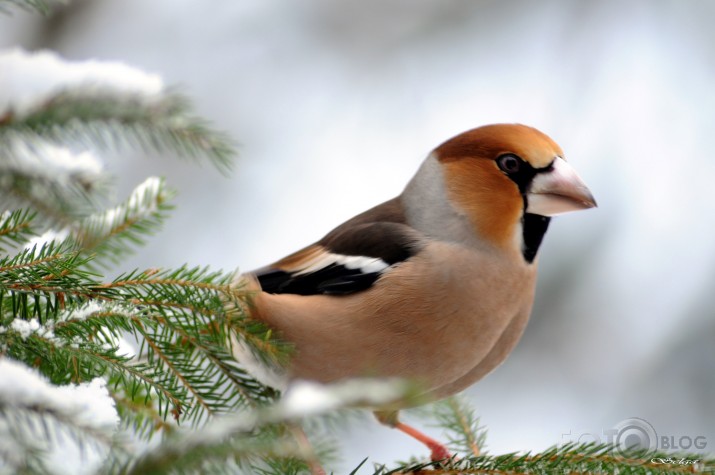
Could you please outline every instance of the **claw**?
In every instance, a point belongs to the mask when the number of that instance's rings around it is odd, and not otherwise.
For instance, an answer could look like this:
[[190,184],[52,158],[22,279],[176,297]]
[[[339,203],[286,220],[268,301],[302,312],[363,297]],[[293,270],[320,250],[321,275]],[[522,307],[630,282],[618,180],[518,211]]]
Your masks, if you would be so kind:
[[452,455],[447,448],[447,447],[440,443],[432,444],[427,443],[428,448],[432,451],[430,457],[432,462],[439,462],[448,460],[452,458]]

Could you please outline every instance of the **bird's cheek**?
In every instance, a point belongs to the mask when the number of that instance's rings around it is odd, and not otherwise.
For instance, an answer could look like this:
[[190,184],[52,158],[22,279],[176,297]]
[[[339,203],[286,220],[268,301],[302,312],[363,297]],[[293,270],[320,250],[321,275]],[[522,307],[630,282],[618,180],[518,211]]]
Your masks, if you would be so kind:
[[491,179],[483,178],[461,183],[461,187],[452,196],[452,202],[470,221],[477,236],[499,247],[511,242],[515,227],[518,222],[523,211],[523,201],[516,187],[510,182],[502,183],[499,178]]

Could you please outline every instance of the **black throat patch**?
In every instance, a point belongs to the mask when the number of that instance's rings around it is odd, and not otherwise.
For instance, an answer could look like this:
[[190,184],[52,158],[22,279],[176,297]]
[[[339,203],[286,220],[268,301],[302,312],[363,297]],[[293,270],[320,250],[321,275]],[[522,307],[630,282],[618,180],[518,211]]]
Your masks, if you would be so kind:
[[523,242],[522,253],[525,260],[529,263],[533,263],[535,258],[549,225],[551,218],[549,217],[524,212],[522,219],[523,237]]
[[[522,235],[523,239],[522,252],[524,258],[530,265],[534,261],[550,222],[550,217],[525,212],[528,206],[527,194],[532,181],[537,174],[541,173],[550,172],[553,168],[553,161],[546,167],[537,169],[532,166],[526,161],[513,154],[506,154],[501,156],[497,159],[498,165],[502,170],[518,187],[523,199],[524,212],[522,218]],[[519,166],[513,171],[500,164],[500,160],[506,158],[518,159]]]

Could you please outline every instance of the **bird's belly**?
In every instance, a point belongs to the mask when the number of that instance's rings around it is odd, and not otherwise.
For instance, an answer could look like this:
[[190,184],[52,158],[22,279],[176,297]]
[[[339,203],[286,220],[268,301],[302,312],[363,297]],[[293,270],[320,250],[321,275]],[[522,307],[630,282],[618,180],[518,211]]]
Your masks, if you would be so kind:
[[[380,373],[411,378],[424,384],[427,391],[450,385],[457,380],[466,383],[466,377],[477,367],[488,368],[485,374],[499,364],[513,348],[518,338],[503,337],[512,326],[522,327],[520,321],[526,322],[529,313],[523,313],[523,303],[493,294],[487,303],[479,299],[475,293],[473,299],[460,301],[447,299],[420,315],[431,314],[431,319],[415,318],[407,312],[393,318],[387,318],[383,323],[392,337],[388,345],[380,338],[371,341],[373,354],[380,355],[375,359],[380,365]],[[469,386],[483,375],[468,382]]]
[[459,377],[447,383],[437,387],[433,387],[431,394],[432,398],[439,399],[452,395],[465,389],[480,380],[502,363],[512,351],[520,339],[527,324],[531,308],[530,305],[514,317],[507,326],[489,352],[482,357],[475,360],[475,364]]

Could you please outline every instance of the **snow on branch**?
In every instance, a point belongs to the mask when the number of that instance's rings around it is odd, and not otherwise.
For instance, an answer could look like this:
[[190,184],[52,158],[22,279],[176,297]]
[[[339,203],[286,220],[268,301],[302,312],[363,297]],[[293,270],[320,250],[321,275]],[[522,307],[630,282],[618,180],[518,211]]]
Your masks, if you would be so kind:
[[10,247],[25,243],[30,238],[36,235],[32,224],[34,219],[35,213],[30,210],[5,211],[0,216],[0,252],[5,253]]
[[[30,53],[16,48],[0,52],[0,200],[7,209],[26,207],[38,210],[41,216],[63,227],[96,211],[96,196],[101,195],[107,182],[101,161],[89,150],[135,148],[153,152],[171,152],[191,158],[208,158],[221,170],[227,170],[235,153],[232,143],[225,135],[210,128],[205,121],[194,115],[185,97],[166,89],[160,76],[148,73],[119,62],[90,60],[86,61],[68,61],[51,52],[45,51]],[[163,212],[162,205],[155,209]]]
[[120,421],[103,378],[96,378],[90,382],[77,385],[56,386],[51,384],[37,372],[16,361],[3,357],[0,361],[0,405],[5,409],[40,408],[69,420],[77,421],[78,425],[101,432],[110,438]]
[[[172,207],[169,201],[175,194],[165,186],[164,178],[149,177],[136,188],[125,202],[106,210],[97,212],[85,218],[56,229],[49,229],[41,234],[35,234],[30,227],[31,216],[27,222],[20,221],[22,217],[28,218],[27,214],[7,212],[0,217],[0,243],[5,239],[17,243],[20,239],[11,235],[12,231],[26,231],[23,235],[27,240],[23,243],[26,250],[56,244],[68,243],[86,252],[95,254],[88,268],[95,269],[106,266],[105,260],[118,263],[137,246],[143,244],[144,237],[157,231],[163,223]],[[0,170],[0,184],[2,181],[2,174]]]
[[137,186],[125,202],[107,210],[93,214],[79,222],[72,232],[73,237],[79,246],[96,254],[95,263],[104,264],[104,260],[108,260],[114,263],[118,263],[137,246],[143,244],[145,236],[155,233],[163,223],[172,207],[168,201],[173,197],[173,192],[167,188],[163,178],[155,177],[150,177]]
[[276,420],[288,420],[323,414],[343,408],[350,407],[375,407],[388,406],[399,402],[416,401],[419,393],[419,388],[407,381],[399,378],[385,379],[358,378],[327,385],[309,381],[299,381],[293,384],[286,392],[284,396],[271,411],[269,419]]
[[[177,469],[189,474],[194,470],[199,471],[208,463],[214,461],[225,464],[228,459],[239,465],[248,465],[255,469],[255,473],[275,473],[266,469],[266,461],[292,459],[302,467],[306,460],[316,455],[309,453],[291,428],[296,422],[304,419],[328,415],[337,410],[365,406],[388,406],[395,403],[415,400],[417,389],[413,384],[399,379],[386,380],[382,379],[361,378],[327,385],[311,382],[299,382],[285,394],[284,398],[272,405],[250,412],[216,418],[201,431],[190,431],[183,429],[160,445],[152,448],[134,459],[124,463],[118,473],[136,474],[151,473],[172,473]],[[285,473],[304,473],[304,470],[285,470]]]
[[69,236],[69,232],[68,228],[64,228],[58,231],[54,230],[48,230],[39,236],[36,236],[29,240],[25,245],[25,249],[39,248],[51,244],[62,244]]
[[101,175],[103,166],[99,159],[89,152],[74,153],[68,148],[43,141],[25,142],[18,137],[10,135],[1,148],[4,159],[0,164],[2,174],[16,173],[46,181],[55,181],[59,183],[68,185],[74,182],[86,188],[91,187],[93,182]]
[[100,161],[89,151],[77,153],[64,146],[50,142],[38,137],[30,140],[13,133],[0,134],[0,198],[6,208],[28,207],[33,208],[52,221],[65,224],[73,218],[87,213],[93,206],[92,195],[104,188],[106,181]]
[[19,472],[31,466],[33,456],[35,465],[42,464],[41,455],[56,449],[60,440],[67,441],[60,435],[69,435],[71,439],[79,444],[89,443],[94,446],[107,447],[110,443],[119,423],[117,411],[103,379],[99,378],[77,385],[55,386],[34,370],[14,360],[4,357],[0,361],[0,440],[4,441],[0,446],[0,465]]
[[28,53],[18,48],[0,53],[0,134],[11,132],[31,141],[34,136],[79,147],[97,147],[109,149],[137,146],[146,151],[159,152],[171,151],[189,158],[208,158],[222,170],[226,171],[235,152],[232,144],[226,135],[211,129],[206,122],[193,114],[188,100],[174,91],[167,90],[158,75],[147,73],[119,62],[101,61],[67,61],[50,52]]
[[48,51],[29,53],[17,48],[0,53],[0,121],[24,119],[45,107],[61,94],[65,93],[75,98],[94,98],[108,95],[121,96],[135,100],[139,98],[149,104],[158,100],[165,87],[160,76],[147,73],[119,62],[90,60],[86,61],[65,61],[56,54]]

